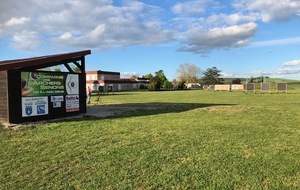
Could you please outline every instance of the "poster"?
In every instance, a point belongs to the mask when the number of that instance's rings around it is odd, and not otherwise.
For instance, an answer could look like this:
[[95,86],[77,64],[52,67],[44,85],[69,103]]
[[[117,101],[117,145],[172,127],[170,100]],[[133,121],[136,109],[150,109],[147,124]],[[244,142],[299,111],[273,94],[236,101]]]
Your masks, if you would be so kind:
[[23,97],[28,96],[32,97],[35,96],[39,96],[37,97],[44,96],[58,95],[75,94],[79,94],[79,78],[78,74],[57,73],[49,72],[21,72],[21,87],[22,95]]
[[51,96],[51,102],[63,102],[64,101],[64,97],[62,96]]
[[22,97],[22,117],[26,117],[43,115],[47,115],[48,113],[48,97]]
[[53,102],[53,108],[60,108],[61,106],[61,102]]
[[72,112],[79,111],[79,95],[66,95],[66,112]]
[[68,74],[66,78],[66,86],[65,84],[66,88],[67,94],[79,94],[79,79],[78,75],[74,74]]
[[51,100],[53,108],[60,108],[62,105],[63,100],[64,102],[64,96],[51,96]]

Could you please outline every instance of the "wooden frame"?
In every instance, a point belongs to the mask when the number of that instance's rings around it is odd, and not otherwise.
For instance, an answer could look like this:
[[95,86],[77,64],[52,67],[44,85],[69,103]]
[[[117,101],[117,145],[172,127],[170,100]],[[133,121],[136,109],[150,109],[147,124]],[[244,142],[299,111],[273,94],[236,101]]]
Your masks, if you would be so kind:
[[244,85],[244,90],[247,94],[247,92],[252,92],[256,93],[256,87],[255,83],[247,83],[245,84]]
[[231,89],[231,85],[229,84],[216,84],[214,90],[215,91],[230,91]]
[[263,92],[269,92],[270,95],[271,91],[271,83],[261,83],[260,87],[261,86],[260,92],[262,93]]
[[276,93],[280,92],[280,91],[288,93],[288,86],[286,82],[277,82],[276,85]]

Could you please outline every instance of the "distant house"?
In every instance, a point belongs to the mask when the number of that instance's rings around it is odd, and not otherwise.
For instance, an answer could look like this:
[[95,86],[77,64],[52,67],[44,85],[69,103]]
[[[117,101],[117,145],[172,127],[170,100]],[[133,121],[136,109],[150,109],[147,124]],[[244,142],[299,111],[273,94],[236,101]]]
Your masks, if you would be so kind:
[[199,83],[185,83],[186,88],[189,89],[200,89],[201,88],[201,84]]
[[143,86],[148,86],[149,82],[149,79],[145,78],[121,78],[120,76],[120,72],[104,71],[99,70],[97,71],[87,71],[86,74],[86,85],[92,87],[90,88],[94,91],[103,92],[126,91],[139,89]]
[[141,77],[137,77],[135,80],[138,84],[139,89],[148,88],[150,81],[150,79],[149,78]]

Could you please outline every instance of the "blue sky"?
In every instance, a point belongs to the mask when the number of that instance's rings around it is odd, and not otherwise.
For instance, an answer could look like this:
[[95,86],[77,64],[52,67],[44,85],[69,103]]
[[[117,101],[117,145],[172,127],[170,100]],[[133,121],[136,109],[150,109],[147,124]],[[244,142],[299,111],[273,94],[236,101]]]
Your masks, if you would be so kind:
[[188,63],[196,65],[202,70],[213,67],[220,69],[224,77],[245,77],[268,76],[274,78],[300,79],[300,0],[171,0],[48,0],[28,0],[20,2],[19,0],[2,0],[0,7],[0,60],[8,60],[91,49],[93,54],[86,56],[86,70],[100,70],[121,72],[122,77],[129,77],[133,75],[141,76],[150,73],[154,74],[157,70],[163,70],[169,80],[176,78],[176,72],[180,64]]

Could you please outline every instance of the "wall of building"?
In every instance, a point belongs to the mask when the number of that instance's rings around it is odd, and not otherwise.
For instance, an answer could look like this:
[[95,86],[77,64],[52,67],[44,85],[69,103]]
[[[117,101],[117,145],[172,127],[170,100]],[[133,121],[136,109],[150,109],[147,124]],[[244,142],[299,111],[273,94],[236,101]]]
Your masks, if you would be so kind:
[[115,75],[105,74],[101,74],[97,77],[99,77],[98,80],[120,80],[120,75]]
[[96,74],[90,74],[86,76],[86,80],[98,80],[98,75]]
[[6,123],[8,122],[8,92],[7,85],[8,87],[7,75],[7,71],[0,71],[0,121]]
[[87,81],[92,80],[120,80],[120,73],[118,72],[114,72],[104,71],[98,70],[100,71],[87,71],[86,74],[86,79]]
[[9,99],[8,104],[9,108],[8,113],[9,111],[9,122],[12,123],[19,123],[22,121],[18,120],[15,120],[15,118],[21,117],[22,113],[21,102],[22,102],[21,97],[21,76],[20,71],[19,71],[12,70],[8,71],[8,93]]

